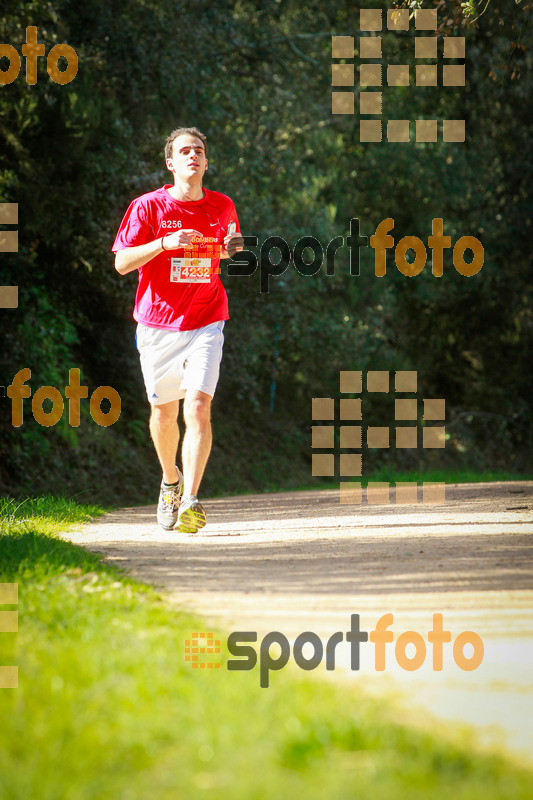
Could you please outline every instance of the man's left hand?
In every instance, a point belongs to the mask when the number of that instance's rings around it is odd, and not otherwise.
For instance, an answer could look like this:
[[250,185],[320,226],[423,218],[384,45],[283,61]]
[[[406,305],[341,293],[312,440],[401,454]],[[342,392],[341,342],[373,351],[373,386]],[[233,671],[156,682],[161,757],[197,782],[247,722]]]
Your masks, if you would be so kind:
[[236,252],[244,250],[244,239],[240,233],[235,233],[233,234],[228,234],[224,239],[224,247],[221,253],[221,258],[230,258],[234,256]]

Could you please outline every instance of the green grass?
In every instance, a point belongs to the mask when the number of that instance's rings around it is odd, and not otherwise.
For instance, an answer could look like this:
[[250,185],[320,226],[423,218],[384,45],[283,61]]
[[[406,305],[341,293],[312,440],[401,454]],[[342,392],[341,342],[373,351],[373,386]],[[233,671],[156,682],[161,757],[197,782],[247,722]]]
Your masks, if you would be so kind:
[[222,797],[234,800],[265,800],[306,797],[312,800],[397,800],[427,798],[434,800],[517,800],[533,796],[533,774],[503,756],[476,750],[470,734],[449,734],[441,724],[431,732],[399,723],[391,705],[362,693],[354,682],[339,688],[319,679],[304,679],[300,672],[288,669],[276,674],[269,689],[260,689],[257,671],[193,670],[184,660],[184,642],[194,630],[205,630],[205,622],[169,605],[159,594],[100,561],[99,557],[60,539],[57,532],[99,514],[99,510],[49,498],[22,503],[3,502],[0,542],[0,581],[19,583],[19,633],[0,635],[0,663],[19,665],[19,689],[0,690],[0,796],[6,800],[168,800]]
[[416,481],[420,483],[426,481],[443,481],[449,484],[512,481],[521,481],[533,479],[533,474],[525,475],[502,470],[471,470],[461,469],[457,470],[445,469],[438,469],[399,471],[392,468],[383,468],[370,473],[369,478],[365,479],[365,485],[369,480],[378,481],[389,481],[393,483],[400,481]]
[[[443,482],[450,484],[517,481],[533,480],[533,474],[520,474],[499,470],[488,470],[480,471],[440,469],[400,471],[392,467],[385,467],[373,471],[361,478],[346,478],[342,480],[360,480],[362,486],[366,487],[369,481],[377,481],[388,482],[392,485],[399,481],[428,482]],[[323,479],[316,478],[290,488],[278,486],[272,483],[267,483],[263,491],[270,492],[317,490],[338,489],[339,483],[339,478]]]

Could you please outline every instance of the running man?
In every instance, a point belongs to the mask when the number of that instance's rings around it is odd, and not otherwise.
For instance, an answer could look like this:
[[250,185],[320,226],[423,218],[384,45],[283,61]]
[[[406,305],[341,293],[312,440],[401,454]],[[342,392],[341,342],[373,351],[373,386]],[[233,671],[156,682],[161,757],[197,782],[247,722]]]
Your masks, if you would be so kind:
[[[206,516],[197,496],[212,444],[210,410],[218,379],[224,338],[223,327],[229,317],[227,296],[219,275],[219,260],[244,248],[235,207],[229,196],[203,188],[202,179],[208,167],[205,136],[194,127],[174,129],[165,143],[165,160],[175,182],[139,197],[131,203],[120,226],[113,248],[116,269],[122,276],[138,269],[139,281],[133,315],[138,324],[136,338],[147,395],[151,406],[150,431],[163,473],[157,513],[158,523],[163,529],[194,533],[206,524]],[[181,398],[184,402],[185,433],[182,448],[182,473],[176,465],[179,431],[177,420]]]

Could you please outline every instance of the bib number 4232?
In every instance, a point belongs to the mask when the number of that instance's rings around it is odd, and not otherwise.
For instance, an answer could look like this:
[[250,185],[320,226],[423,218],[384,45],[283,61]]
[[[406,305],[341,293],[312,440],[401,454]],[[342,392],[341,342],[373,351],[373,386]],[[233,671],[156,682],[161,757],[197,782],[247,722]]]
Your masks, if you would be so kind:
[[212,271],[211,264],[211,259],[189,258],[171,258],[171,269],[170,282],[199,283],[209,283]]

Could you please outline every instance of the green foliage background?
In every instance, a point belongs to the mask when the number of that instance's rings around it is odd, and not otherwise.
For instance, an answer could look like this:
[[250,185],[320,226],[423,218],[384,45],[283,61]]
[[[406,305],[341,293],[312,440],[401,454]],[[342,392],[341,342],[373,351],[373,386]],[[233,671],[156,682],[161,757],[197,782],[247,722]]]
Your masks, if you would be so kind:
[[[85,407],[80,428],[69,427],[67,411],[55,428],[42,428],[33,419],[28,399],[22,428],[12,428],[10,401],[0,399],[0,490],[12,494],[61,491],[108,503],[153,500],[160,476],[146,427],[148,410],[135,349],[132,310],[136,279],[117,276],[109,248],[130,199],[167,182],[161,147],[168,132],[178,125],[195,124],[207,134],[210,162],[207,185],[234,198],[244,232],[258,237],[283,236],[292,247],[305,234],[326,244],[336,236],[348,236],[350,218],[359,218],[362,235],[370,236],[383,218],[393,217],[395,241],[408,234],[427,241],[433,217],[441,217],[453,243],[464,234],[478,237],[485,247],[485,263],[479,275],[467,279],[456,273],[448,250],[442,279],[432,278],[429,261],[422,275],[407,279],[396,270],[392,255],[385,278],[374,277],[372,251],[363,253],[360,277],[349,276],[348,248],[338,251],[334,276],[303,277],[291,266],[283,276],[271,279],[270,294],[259,293],[259,275],[224,278],[231,302],[222,373],[214,407],[215,444],[203,492],[256,490],[310,483],[311,397],[338,395],[338,371],[344,369],[417,369],[420,397],[446,397],[448,439],[446,451],[369,451],[363,467],[426,470],[434,467],[529,470],[532,450],[531,196],[531,5],[507,0],[478,7],[449,0],[438,5],[442,33],[467,36],[467,87],[385,89],[383,119],[466,118],[467,143],[360,144],[357,117],[331,115],[331,34],[358,36],[359,6],[343,0],[331,6],[322,3],[137,0],[113,3],[23,0],[0,12],[0,40],[21,49],[27,25],[35,25],[47,51],[56,43],[68,42],[79,54],[79,73],[68,86],[50,82],[41,57],[37,85],[28,86],[23,74],[0,90],[0,202],[19,203],[19,253],[0,255],[0,285],[19,285],[19,309],[1,311],[0,383],[7,387],[17,370],[30,366],[32,391],[45,384],[65,390],[69,368],[79,367],[90,394],[98,385],[112,385],[122,396],[122,416],[111,429],[96,426]],[[414,64],[413,25],[408,35],[383,34],[383,51],[387,61]],[[366,423],[391,424],[392,395],[374,404]],[[393,4],[366,2],[362,5],[386,8]]]

